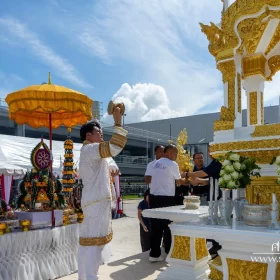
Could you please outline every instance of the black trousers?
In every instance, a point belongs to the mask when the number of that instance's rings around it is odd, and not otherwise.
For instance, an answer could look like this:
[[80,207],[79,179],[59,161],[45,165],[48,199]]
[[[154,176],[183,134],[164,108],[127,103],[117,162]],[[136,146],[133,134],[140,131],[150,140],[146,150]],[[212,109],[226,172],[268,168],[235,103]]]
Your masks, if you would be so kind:
[[141,224],[140,227],[140,240],[141,244],[142,252],[145,252],[150,250],[151,238],[151,232],[149,231],[150,232],[145,232]]
[[[171,232],[169,226],[171,222],[170,220],[164,219],[156,219],[152,218],[151,221],[151,244],[150,257],[152,257],[157,258],[161,256],[161,242],[163,237],[164,239],[165,249],[165,253],[168,254],[170,250],[171,246]],[[175,199],[174,197],[168,196],[158,196],[150,195],[149,204],[150,204],[150,208],[157,208],[173,206],[176,204]]]

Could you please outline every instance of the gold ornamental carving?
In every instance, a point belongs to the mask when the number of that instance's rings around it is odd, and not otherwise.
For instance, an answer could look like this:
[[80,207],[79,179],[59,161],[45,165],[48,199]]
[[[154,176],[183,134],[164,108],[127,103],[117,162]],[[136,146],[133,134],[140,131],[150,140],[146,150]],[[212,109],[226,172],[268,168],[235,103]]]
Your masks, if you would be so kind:
[[265,55],[268,55],[274,48],[278,43],[280,40],[280,24],[278,24],[278,25],[269,44],[265,52]]
[[276,55],[272,57],[268,60],[268,65],[271,72],[271,73],[267,79],[268,81],[272,81],[272,77],[280,70],[280,55]]
[[203,258],[208,256],[208,252],[206,243],[206,239],[202,238],[195,238],[195,248],[196,256],[196,260],[199,260]]
[[250,135],[253,137],[258,137],[271,136],[275,136],[280,135],[280,124],[266,124],[268,125],[264,125],[256,126],[254,132]]
[[228,270],[228,279],[231,280],[267,280],[267,275],[268,265],[267,263],[249,262],[251,261],[240,260],[227,258]]
[[211,266],[210,267],[210,273],[208,277],[211,280],[223,280],[223,273],[215,268]]
[[174,238],[174,247],[172,251],[171,258],[172,258],[189,261],[191,260],[190,245],[190,237],[184,236],[179,236],[175,235]]
[[241,92],[242,94],[241,87],[241,76],[239,72],[237,75],[237,89],[238,105],[238,112],[241,113],[242,109],[242,99]]
[[220,116],[220,120],[223,121],[233,121],[235,120],[235,116],[233,111],[223,106],[221,108]]
[[234,121],[226,121],[216,120],[214,123],[214,131],[230,130],[234,129]]
[[223,78],[223,82],[225,83],[231,80],[235,80],[234,79],[236,75],[236,69],[235,65],[234,60],[230,60],[225,62],[219,63],[217,65],[218,70],[220,70],[222,74]]
[[277,150],[280,150],[280,139],[264,139],[262,140],[242,141],[232,142],[222,143],[218,143],[210,145],[210,152],[227,151],[229,151],[258,150],[270,148],[277,148]]
[[263,77],[265,77],[265,70],[266,58],[261,54],[257,54],[259,55],[247,56],[242,58],[242,64],[243,74],[243,78],[250,77],[248,76],[260,75]]
[[260,108],[261,106],[261,123],[263,126],[264,122],[264,110],[263,97],[263,93],[262,91],[260,95],[261,97],[260,104],[261,102],[260,106],[261,104]]
[[242,40],[242,42],[240,46],[237,51],[239,53],[242,55],[244,54],[244,50],[247,52],[245,53],[250,55],[255,54],[255,52],[263,34],[268,24],[268,21],[263,21],[264,18],[268,16],[266,12],[261,15],[255,18],[248,18],[240,22],[237,27],[238,32],[239,36]]
[[[277,157],[280,153],[280,149],[276,149],[278,150],[262,150],[264,151],[259,150],[255,151],[239,152],[237,153],[241,156],[252,158],[255,158],[258,165],[259,164],[268,164],[271,162],[272,158]],[[227,153],[225,152],[218,152],[210,155],[217,159],[218,157],[223,156]],[[230,151],[231,151],[231,149],[227,150]]]
[[253,125],[257,124],[258,123],[257,112],[258,114],[257,109],[257,92],[250,92],[249,95],[249,100],[250,116],[250,124]]

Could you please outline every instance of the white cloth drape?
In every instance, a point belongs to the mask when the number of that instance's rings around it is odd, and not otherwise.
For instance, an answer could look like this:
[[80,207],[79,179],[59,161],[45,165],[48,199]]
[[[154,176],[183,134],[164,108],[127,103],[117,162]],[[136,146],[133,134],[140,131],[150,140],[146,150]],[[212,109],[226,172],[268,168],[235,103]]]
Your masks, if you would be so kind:
[[10,197],[12,184],[13,176],[10,176],[2,175],[1,178],[2,197],[3,201],[4,199],[6,203],[9,204]]
[[64,276],[77,271],[77,257],[79,228],[79,224],[69,225],[69,226],[50,229],[37,230],[26,232],[17,232],[9,234],[6,234],[0,237],[0,280],[44,280],[53,279]]

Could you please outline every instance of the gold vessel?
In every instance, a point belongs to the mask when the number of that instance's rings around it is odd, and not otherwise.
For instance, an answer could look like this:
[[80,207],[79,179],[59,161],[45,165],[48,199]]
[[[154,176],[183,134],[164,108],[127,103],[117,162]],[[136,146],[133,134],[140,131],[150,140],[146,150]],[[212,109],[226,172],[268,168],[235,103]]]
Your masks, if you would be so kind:
[[79,213],[78,216],[77,221],[78,223],[82,223],[84,218],[84,217],[83,213]]
[[6,229],[6,223],[0,223],[0,236],[4,235],[4,233]]
[[29,229],[30,224],[31,226],[31,221],[29,220],[23,220],[19,222],[21,223],[20,224],[23,229],[24,232],[27,232]]

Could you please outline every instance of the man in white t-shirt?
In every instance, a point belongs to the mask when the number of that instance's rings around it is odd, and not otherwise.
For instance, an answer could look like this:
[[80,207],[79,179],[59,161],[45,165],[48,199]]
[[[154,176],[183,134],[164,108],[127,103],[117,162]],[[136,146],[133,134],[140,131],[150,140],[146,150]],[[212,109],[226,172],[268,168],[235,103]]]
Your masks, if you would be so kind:
[[150,184],[152,179],[151,174],[153,167],[153,166],[157,160],[158,160],[163,157],[164,151],[164,147],[160,145],[157,145],[154,150],[155,158],[152,162],[148,163],[147,168],[145,174],[145,182],[146,184]]
[[[151,173],[152,177],[152,181],[150,185],[150,208],[156,208],[167,207],[176,205],[175,196],[175,182],[177,186],[188,184],[185,178],[186,174],[185,173],[181,174],[180,173],[178,164],[175,162],[177,158],[178,152],[177,148],[173,145],[169,145],[164,148],[164,156],[155,163]],[[161,256],[161,243],[162,237],[164,237],[165,247],[165,253],[168,254],[170,250],[171,244],[171,233],[169,225],[172,221],[161,219],[151,219],[151,247],[150,256],[149,260],[153,262],[164,260]]]

